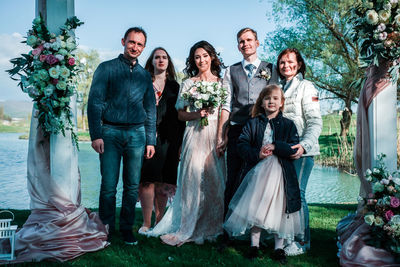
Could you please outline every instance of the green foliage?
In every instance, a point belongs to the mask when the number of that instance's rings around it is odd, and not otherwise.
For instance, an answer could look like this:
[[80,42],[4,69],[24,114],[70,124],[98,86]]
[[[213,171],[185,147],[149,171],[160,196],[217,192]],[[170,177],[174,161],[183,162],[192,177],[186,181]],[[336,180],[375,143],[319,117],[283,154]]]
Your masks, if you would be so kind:
[[[36,263],[27,263],[22,266],[104,266],[261,266],[282,266],[271,260],[269,256],[273,248],[273,240],[269,240],[266,247],[262,247],[262,257],[253,261],[248,260],[244,256],[249,247],[249,241],[236,241],[233,247],[228,249],[221,253],[218,251],[216,243],[206,243],[203,245],[198,245],[191,243],[186,244],[180,247],[173,247],[162,244],[158,238],[149,238],[137,235],[139,242],[139,246],[128,246],[124,245],[119,234],[113,237],[111,246],[103,250],[92,253],[88,253],[74,260],[63,263],[42,262]],[[307,266],[319,266],[323,267],[338,266],[336,239],[336,226],[340,219],[356,209],[356,205],[316,204],[310,205],[310,218],[312,242],[311,249],[307,254],[293,257],[289,257],[288,266],[296,266],[300,267]],[[29,211],[23,211],[13,210],[16,216],[16,222],[20,228],[29,215]],[[133,231],[138,231],[142,218],[140,209],[136,211],[136,224]],[[116,213],[119,214],[119,208]]]
[[359,53],[357,45],[350,36],[352,26],[349,22],[350,15],[349,10],[358,0],[343,0],[278,0],[274,3],[270,19],[274,20],[277,26],[277,30],[267,35],[264,44],[264,51],[269,58],[276,58],[280,51],[289,47],[297,48],[305,58],[308,67],[306,77],[314,83],[321,91],[321,99],[337,99],[344,102],[344,106],[351,110],[351,104],[357,102],[362,83],[363,71],[358,67]]
[[89,93],[94,73],[100,63],[100,59],[99,54],[96,50],[90,50],[87,52],[79,48],[76,53],[77,58],[80,64],[79,64],[81,71],[77,76],[78,106],[81,111],[81,118],[82,126],[83,130],[86,130],[86,119],[85,112],[87,108],[88,98]]

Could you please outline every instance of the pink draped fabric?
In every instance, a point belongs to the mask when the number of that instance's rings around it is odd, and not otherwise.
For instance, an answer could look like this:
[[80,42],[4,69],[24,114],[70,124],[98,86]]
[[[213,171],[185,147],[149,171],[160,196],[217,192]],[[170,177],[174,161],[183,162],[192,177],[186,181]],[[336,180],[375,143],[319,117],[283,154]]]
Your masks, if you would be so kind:
[[351,220],[343,219],[338,225],[337,230],[342,246],[340,253],[340,262],[341,266],[351,267],[362,266],[377,266],[381,267],[396,266],[400,266],[394,262],[394,257],[387,251],[383,249],[379,249],[365,244],[364,240],[370,238],[370,227],[364,221],[363,216],[357,216]]
[[[369,106],[375,97],[384,89],[391,84],[387,77],[388,64],[381,64],[381,67],[371,66],[367,69],[367,79],[360,93],[357,114],[357,130],[354,151],[354,157],[357,173],[361,181],[360,192],[360,196],[364,198],[368,196],[372,191],[371,184],[365,179],[364,175],[366,170],[371,168],[371,154],[368,115],[368,110]],[[363,241],[370,237],[370,227],[364,221],[362,212],[363,206],[359,204],[357,215],[353,218],[350,216],[343,218],[337,227],[337,232],[340,243],[342,247],[340,251],[340,265],[349,267],[358,266],[400,266],[400,264],[396,264],[394,258],[388,251],[370,246],[365,244]]]
[[58,135],[53,135],[48,139],[44,138],[41,129],[37,128],[38,124],[37,118],[32,116],[29,141],[28,160],[28,189],[31,199],[31,214],[21,229],[17,232],[15,248],[16,254],[16,260],[10,263],[33,261],[40,261],[45,259],[63,261],[75,258],[87,252],[92,252],[102,249],[108,245],[107,240],[108,228],[101,221],[97,214],[86,209],[81,204],[80,175],[79,173],[77,151],[71,140],[70,132],[66,132],[66,136]]
[[374,98],[385,88],[390,85],[390,81],[387,76],[388,64],[381,62],[381,66],[379,68],[372,64],[367,70],[367,79],[360,93],[360,94],[357,112],[357,130],[354,149],[354,157],[356,170],[361,182],[360,193],[360,197],[366,197],[371,191],[371,185],[365,179],[364,175],[366,170],[371,168],[371,159],[370,138],[369,134],[368,111],[369,106]]

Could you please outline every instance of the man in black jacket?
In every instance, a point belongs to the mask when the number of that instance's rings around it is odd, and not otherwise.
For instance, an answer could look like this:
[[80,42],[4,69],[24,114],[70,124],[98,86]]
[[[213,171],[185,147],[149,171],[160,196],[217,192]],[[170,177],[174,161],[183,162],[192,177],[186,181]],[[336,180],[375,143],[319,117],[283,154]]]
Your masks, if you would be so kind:
[[138,58],[144,49],[146,42],[146,34],[144,30],[135,26],[127,30],[121,42],[124,47],[124,53],[112,60],[101,63],[94,74],[88,101],[88,120],[93,149],[100,154],[100,164],[102,179],[99,203],[99,212],[102,222],[109,225],[110,235],[115,231],[116,189],[119,177],[121,157],[123,161],[123,193],[120,217],[120,229],[125,243],[132,245],[137,243],[132,231],[135,215],[135,207],[137,199],[141,168],[144,154],[146,158],[151,158],[154,154],[154,147],[156,143],[155,129],[156,115],[155,98],[150,74],[138,64]]

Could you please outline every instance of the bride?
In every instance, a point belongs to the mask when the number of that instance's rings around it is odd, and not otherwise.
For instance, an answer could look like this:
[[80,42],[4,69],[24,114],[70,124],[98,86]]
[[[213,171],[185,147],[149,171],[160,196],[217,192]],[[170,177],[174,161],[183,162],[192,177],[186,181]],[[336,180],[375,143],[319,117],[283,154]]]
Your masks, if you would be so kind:
[[[225,179],[225,165],[224,158],[217,156],[216,146],[217,134],[219,130],[218,123],[219,109],[203,109],[197,110],[179,95],[176,105],[179,119],[187,122],[182,146],[181,161],[179,169],[176,194],[170,207],[160,222],[155,226],[153,230],[148,232],[148,236],[161,236],[161,240],[168,245],[179,246],[187,242],[194,242],[201,245],[205,240],[215,240],[218,235],[222,233],[222,229],[224,205],[223,199]],[[204,40],[193,45],[187,58],[185,72],[190,78],[184,81],[181,86],[180,93],[187,90],[198,81],[203,81],[221,83],[220,74],[222,65],[213,46]],[[209,126],[201,126],[199,120],[206,116],[209,122]]]

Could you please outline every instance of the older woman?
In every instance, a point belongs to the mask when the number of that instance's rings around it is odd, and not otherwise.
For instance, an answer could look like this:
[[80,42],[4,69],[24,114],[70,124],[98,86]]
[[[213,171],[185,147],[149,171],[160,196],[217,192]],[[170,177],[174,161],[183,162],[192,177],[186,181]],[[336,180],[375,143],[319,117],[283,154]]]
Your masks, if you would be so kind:
[[304,239],[299,242],[294,242],[286,246],[285,251],[288,256],[292,256],[302,254],[310,249],[310,241],[309,212],[305,197],[306,188],[310,174],[314,164],[314,156],[319,154],[319,148],[318,139],[322,129],[322,119],[320,113],[320,108],[318,95],[318,91],[310,81],[304,79],[304,75],[306,67],[303,58],[297,49],[291,48],[287,48],[278,55],[277,66],[285,94],[286,102],[285,100],[284,116],[294,121],[300,138],[300,143],[291,148],[297,148],[297,152],[292,156],[299,182],[301,195],[302,206],[301,215],[305,228]]

